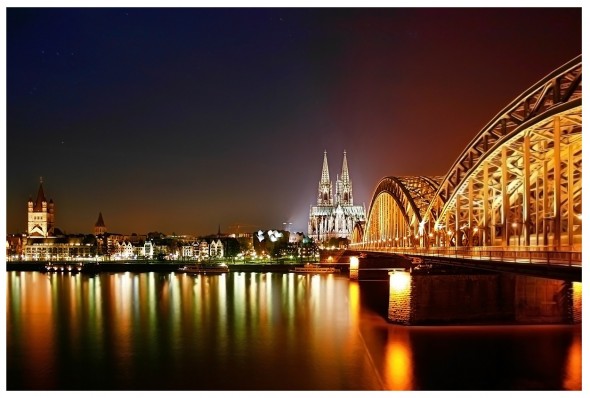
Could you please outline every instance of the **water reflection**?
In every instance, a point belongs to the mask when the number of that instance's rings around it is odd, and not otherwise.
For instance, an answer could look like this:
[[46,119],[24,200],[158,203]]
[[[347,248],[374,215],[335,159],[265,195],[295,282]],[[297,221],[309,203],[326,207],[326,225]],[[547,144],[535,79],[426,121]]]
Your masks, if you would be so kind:
[[387,338],[385,368],[384,370],[386,387],[391,390],[413,390],[413,371],[412,356],[410,338],[410,331],[406,328],[389,328]]
[[155,273],[117,273],[92,276],[9,272],[7,282],[7,389],[126,390],[352,390],[497,389],[581,389],[581,332],[571,327],[503,328],[411,327],[387,323],[390,283],[349,281],[344,275],[310,275],[255,273],[232,273],[216,276]]

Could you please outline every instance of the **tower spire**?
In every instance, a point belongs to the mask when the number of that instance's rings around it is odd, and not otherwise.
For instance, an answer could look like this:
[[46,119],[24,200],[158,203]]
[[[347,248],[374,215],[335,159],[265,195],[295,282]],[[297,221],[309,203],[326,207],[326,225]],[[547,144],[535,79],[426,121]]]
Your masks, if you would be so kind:
[[321,181],[319,181],[323,184],[324,183],[330,183],[329,173],[327,157],[327,152],[325,149],[324,154],[323,165],[322,170]]
[[329,173],[327,157],[327,152],[325,149],[324,154],[321,179],[320,178],[318,189],[318,205],[332,205],[332,184],[330,180]]
[[107,231],[106,226],[103,219],[102,213],[103,212],[99,211],[98,219],[94,226],[94,235],[96,236],[105,234]]
[[99,212],[99,214],[97,222],[95,224],[96,227],[104,227],[105,225],[102,214],[102,212]]
[[344,150],[342,166],[341,180],[340,183],[341,186],[340,199],[343,205],[349,205],[347,206],[353,205],[352,184],[349,174],[347,161],[346,150]]
[[35,211],[42,211],[43,209],[43,202],[47,202],[47,201],[44,194],[42,176],[40,179],[40,183],[39,187],[35,204]]
[[343,159],[341,176],[341,180],[345,183],[349,182],[349,176],[347,160],[346,154],[346,150],[344,150],[344,154]]

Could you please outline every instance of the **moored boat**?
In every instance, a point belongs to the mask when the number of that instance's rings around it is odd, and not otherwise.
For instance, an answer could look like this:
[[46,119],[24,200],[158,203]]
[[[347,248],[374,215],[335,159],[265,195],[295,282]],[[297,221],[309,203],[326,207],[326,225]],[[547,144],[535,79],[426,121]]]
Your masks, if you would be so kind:
[[55,263],[49,262],[45,267],[46,272],[50,272],[75,273],[80,272],[82,268],[83,267],[81,263],[74,264],[68,263]]
[[313,264],[307,263],[309,264],[306,264],[302,267],[295,267],[292,272],[301,273],[332,273],[340,271],[334,267],[326,266],[321,266],[317,264]]
[[223,263],[218,265],[201,265],[197,264],[193,265],[187,265],[179,268],[177,271],[192,274],[218,274],[225,273],[229,272],[229,267]]

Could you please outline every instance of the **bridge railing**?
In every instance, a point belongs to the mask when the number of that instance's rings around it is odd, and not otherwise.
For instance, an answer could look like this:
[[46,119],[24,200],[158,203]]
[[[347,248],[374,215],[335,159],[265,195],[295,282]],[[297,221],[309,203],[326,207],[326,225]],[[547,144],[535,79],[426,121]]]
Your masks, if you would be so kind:
[[493,261],[556,265],[578,266],[582,266],[582,253],[579,251],[549,250],[537,247],[526,248],[522,247],[516,250],[508,247],[462,247],[440,248],[411,248],[389,247],[381,247],[377,245],[357,245],[350,248],[365,251],[383,252],[417,256],[476,259],[480,260]]

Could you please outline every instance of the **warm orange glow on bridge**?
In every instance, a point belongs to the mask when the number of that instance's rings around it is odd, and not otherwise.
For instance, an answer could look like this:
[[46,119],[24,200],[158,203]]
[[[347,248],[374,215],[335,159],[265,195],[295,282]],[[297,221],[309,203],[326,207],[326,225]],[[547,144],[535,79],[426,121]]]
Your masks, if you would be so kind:
[[409,272],[398,271],[390,272],[390,291],[397,294],[404,293],[408,293],[410,289],[411,277]]

